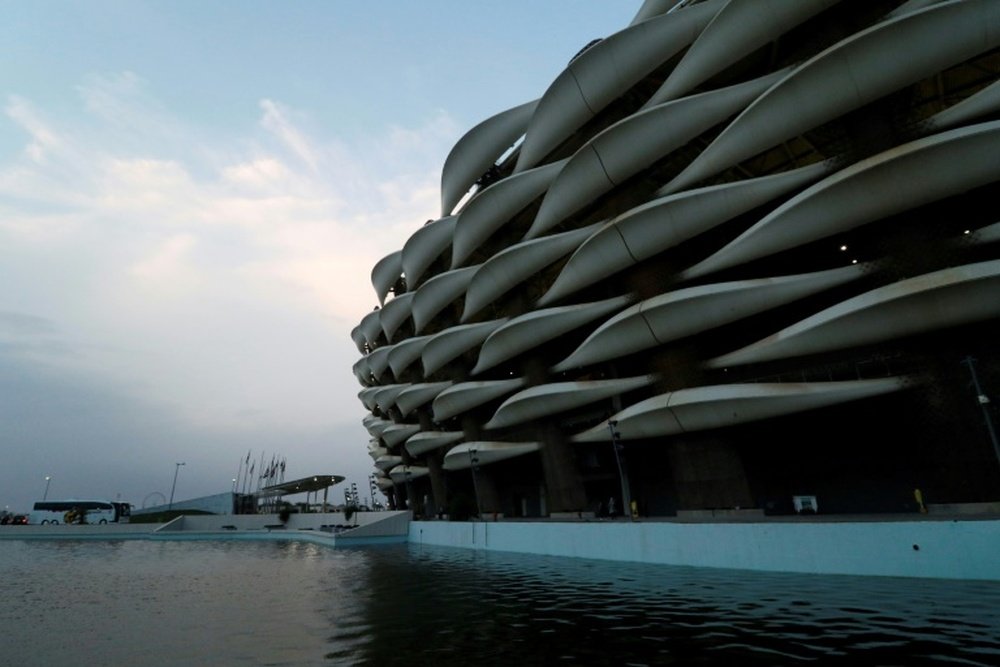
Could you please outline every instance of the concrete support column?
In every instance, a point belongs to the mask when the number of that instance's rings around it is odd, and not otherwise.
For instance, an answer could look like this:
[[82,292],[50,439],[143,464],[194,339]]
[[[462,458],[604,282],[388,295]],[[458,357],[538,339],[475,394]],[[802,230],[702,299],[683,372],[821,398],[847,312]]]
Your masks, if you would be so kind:
[[435,515],[447,507],[447,494],[443,466],[442,468],[443,451],[436,451],[428,454],[426,458],[426,462],[428,467],[434,507],[433,511]]
[[576,512],[586,510],[586,496],[581,477],[577,468],[572,446],[557,429],[547,427],[542,435],[540,453],[547,492],[547,508],[549,512]]

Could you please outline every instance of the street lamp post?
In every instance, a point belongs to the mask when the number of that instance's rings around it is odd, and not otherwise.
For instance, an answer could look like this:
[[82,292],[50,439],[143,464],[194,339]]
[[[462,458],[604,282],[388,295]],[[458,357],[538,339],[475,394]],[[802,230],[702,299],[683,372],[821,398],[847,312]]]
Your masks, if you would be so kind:
[[618,468],[620,479],[623,508],[629,518],[630,521],[634,520],[631,507],[631,501],[629,485],[626,473],[621,458],[621,451],[623,448],[619,441],[620,435],[616,428],[617,424],[617,420],[608,420],[608,426],[610,431],[616,462]]
[[44,478],[46,482],[45,490],[43,496],[43,501],[47,499],[47,495],[48,493],[51,480],[51,476],[47,476]]
[[170,498],[168,506],[168,510],[172,509],[172,503],[173,501],[177,478],[179,470],[179,467],[184,466],[186,462],[179,462],[175,464],[175,473],[171,490]]

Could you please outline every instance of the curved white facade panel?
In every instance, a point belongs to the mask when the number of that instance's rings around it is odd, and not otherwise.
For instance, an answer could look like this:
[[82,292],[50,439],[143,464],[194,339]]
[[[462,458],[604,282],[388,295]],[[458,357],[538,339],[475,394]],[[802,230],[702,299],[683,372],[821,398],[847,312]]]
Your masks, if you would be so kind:
[[600,326],[566,359],[552,368],[558,372],[616,358],[655,347],[757,314],[861,277],[865,267],[858,265],[850,265],[842,268],[814,273],[704,285],[670,292],[641,302],[616,315]]
[[[726,427],[829,406],[897,391],[903,388],[904,380],[900,378],[887,378],[875,380],[815,383],[755,383],[700,387],[675,391],[642,401],[614,415],[620,438],[626,440],[673,435]],[[607,425],[603,424],[572,437],[575,442],[607,441],[609,437]]]
[[395,404],[396,397],[404,390],[411,386],[408,382],[383,386],[374,393],[374,403],[383,413],[387,413]]
[[487,170],[517,138],[523,135],[528,122],[535,110],[538,100],[534,100],[493,116],[474,127],[457,142],[447,157],[442,171],[441,192],[442,216],[449,216],[465,194]]
[[775,73],[744,83],[656,106],[618,122],[597,135],[572,156],[553,183],[542,202],[541,207],[525,238],[534,238],[551,229],[570,215],[705,131],[737,113],[781,77],[783,73]]
[[544,94],[528,126],[515,172],[535,167],[557,146],[598,112],[661,64],[693,42],[723,4],[723,0],[710,0],[702,3],[639,23],[606,38],[575,58]]
[[470,371],[470,375],[476,375],[535,347],[572,331],[586,324],[627,307],[635,299],[630,294],[595,302],[533,311],[512,320],[495,330],[482,345],[476,366]]
[[682,189],[794,136],[962,61],[997,47],[1000,43],[1000,5],[993,0],[963,0],[944,3],[873,26],[836,44],[805,63],[765,93],[744,112],[669,185],[671,191]]
[[477,441],[461,444],[449,450],[444,459],[443,466],[445,470],[465,470],[472,467],[474,460],[476,465],[484,465],[539,451],[539,444],[535,442],[523,443]]
[[[684,272],[685,279],[700,276],[855,228],[861,225],[1000,179],[1000,120],[949,131],[903,145],[852,165],[816,184],[784,204],[710,257]],[[871,197],[870,192],[880,192],[880,197]]]
[[659,198],[628,211],[614,219],[586,240],[570,258],[550,288],[538,302],[538,306],[545,306],[709,230],[722,223],[819,178],[832,168],[828,163],[819,163],[775,175],[709,187]]
[[912,335],[916,333],[983,320],[1000,316],[1000,259],[977,264],[951,268],[905,280],[865,293],[823,311],[752,345],[709,361],[710,366],[723,367],[828,351]]
[[639,377],[608,380],[580,381],[550,384],[535,386],[518,393],[506,400],[497,410],[490,421],[484,424],[484,428],[491,429],[503,428],[562,412],[620,395],[633,390],[650,385],[656,380],[655,376],[649,375]]
[[439,313],[447,306],[465,293],[479,265],[440,273],[428,280],[416,290],[412,305],[412,314],[415,332],[419,333]]
[[454,385],[444,391],[434,400],[432,408],[435,421],[442,421],[463,413],[473,408],[511,393],[525,385],[525,378],[513,378],[508,380],[478,381],[466,382]]
[[931,128],[942,129],[948,129],[977,120],[988,114],[992,114],[1000,110],[1000,81],[986,87],[962,101],[936,114],[927,121],[926,125]]
[[422,431],[411,436],[406,442],[404,446],[411,456],[420,456],[444,446],[452,444],[461,441],[464,437],[463,431]]
[[411,317],[411,313],[412,301],[414,296],[414,292],[408,292],[398,296],[387,303],[379,312],[379,320],[381,328],[387,340],[391,342],[396,331],[405,321]]
[[492,321],[454,326],[430,337],[423,349],[421,355],[424,371],[424,376],[428,377],[450,361],[481,344],[493,331],[506,322],[508,318],[502,318]]
[[664,83],[650,99],[646,106],[658,104],[681,97],[698,85],[762,46],[776,39],[797,25],[836,3],[840,0],[756,0],[752,2],[737,1],[727,3],[692,45]]
[[378,262],[373,269],[371,275],[372,284],[376,292],[380,306],[384,304],[387,295],[399,279],[402,273],[402,250],[392,253]]
[[440,393],[452,385],[450,381],[443,382],[415,384],[407,388],[396,397],[395,404],[400,412],[402,417],[406,417],[410,413],[417,408],[432,401]]
[[381,440],[386,444],[390,451],[416,433],[420,431],[419,425],[403,424],[395,424],[385,429],[381,435]]
[[398,465],[389,470],[389,477],[396,483],[404,483],[427,475],[429,471],[427,467],[404,465]]
[[369,361],[367,355],[358,360],[352,367],[352,371],[361,385],[366,387],[372,385],[372,373],[368,363]]
[[462,321],[466,321],[478,313],[490,303],[543,269],[570,253],[601,227],[603,223],[598,223],[590,226],[519,243],[499,252],[481,265],[474,275],[467,291]]
[[368,374],[376,380],[381,380],[388,365],[389,354],[395,346],[387,345],[375,349],[370,354],[363,358],[367,363],[367,368]]
[[473,252],[493,234],[502,228],[511,218],[546,191],[570,158],[562,160],[519,173],[492,185],[476,195],[458,216],[452,248],[452,268],[461,266]]
[[450,245],[457,221],[457,216],[449,216],[427,223],[411,236],[404,245],[402,252],[402,266],[409,290],[413,292],[420,283],[426,270]]
[[1000,223],[996,223],[983,227],[976,231],[974,235],[974,240],[978,243],[992,243],[1000,240]]
[[[473,128],[453,147],[442,172],[442,219],[421,227],[372,271],[376,310],[362,314],[350,337],[363,357],[352,365],[381,485],[393,506],[469,509],[517,518],[605,511],[611,497],[625,509],[630,485],[639,515],[670,517],[689,510],[749,508],[767,515],[794,514],[793,493],[816,494],[824,514],[916,512],[915,487],[939,504],[1000,503],[1000,446],[979,415],[995,416],[995,402],[982,402],[1000,383],[1000,0],[645,0],[629,26],[609,26],[606,39],[586,42],[536,101],[499,113]],[[402,486],[380,472],[404,465],[428,471]]]
[[371,411],[374,411],[376,407],[375,398],[374,400],[375,393],[382,388],[378,386],[371,387],[368,387],[362,390],[358,394],[358,398],[367,409]]
[[406,339],[399,342],[393,345],[388,357],[389,366],[392,370],[394,377],[399,378],[406,369],[414,362],[421,358],[423,350],[431,336],[420,336]]
[[378,341],[382,333],[380,317],[380,310],[376,309],[365,316],[360,323],[360,331],[365,340],[366,344],[369,349],[373,349],[378,346]]
[[[383,471],[387,471],[396,466],[402,464],[402,457],[391,455],[384,455],[378,457],[375,461],[375,466]],[[389,484],[391,487],[391,482]]]
[[358,350],[360,352],[364,354],[366,351],[367,340],[362,330],[360,325],[355,327],[351,330],[350,335]]
[[392,421],[376,417],[372,417],[370,421],[366,425],[366,429],[369,433],[371,435],[376,438],[380,437],[382,432],[394,423]]

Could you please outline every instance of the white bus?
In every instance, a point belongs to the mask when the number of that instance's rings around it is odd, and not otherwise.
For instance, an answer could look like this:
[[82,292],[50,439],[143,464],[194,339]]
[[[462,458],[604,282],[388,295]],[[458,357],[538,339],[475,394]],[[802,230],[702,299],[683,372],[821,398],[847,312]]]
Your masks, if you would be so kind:
[[116,522],[127,521],[130,514],[130,504],[98,500],[56,500],[36,502],[29,518],[29,524],[61,524],[65,523],[80,524],[104,524]]

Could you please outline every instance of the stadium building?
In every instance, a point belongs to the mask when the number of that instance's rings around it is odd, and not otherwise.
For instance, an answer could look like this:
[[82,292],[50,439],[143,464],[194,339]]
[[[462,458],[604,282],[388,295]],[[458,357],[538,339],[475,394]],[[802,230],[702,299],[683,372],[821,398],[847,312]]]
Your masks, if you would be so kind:
[[806,511],[825,513],[900,513],[958,504],[989,508],[1000,500],[1000,449],[995,428],[1000,369],[1000,4],[997,0],[727,0],[646,0],[629,25],[585,46],[539,97],[483,120],[459,139],[442,168],[440,218],[420,225],[371,271],[378,304],[351,333],[362,356],[354,366],[379,487],[396,503],[424,514],[479,512],[514,517],[634,512],[646,517],[695,516],[707,510],[777,515]]

